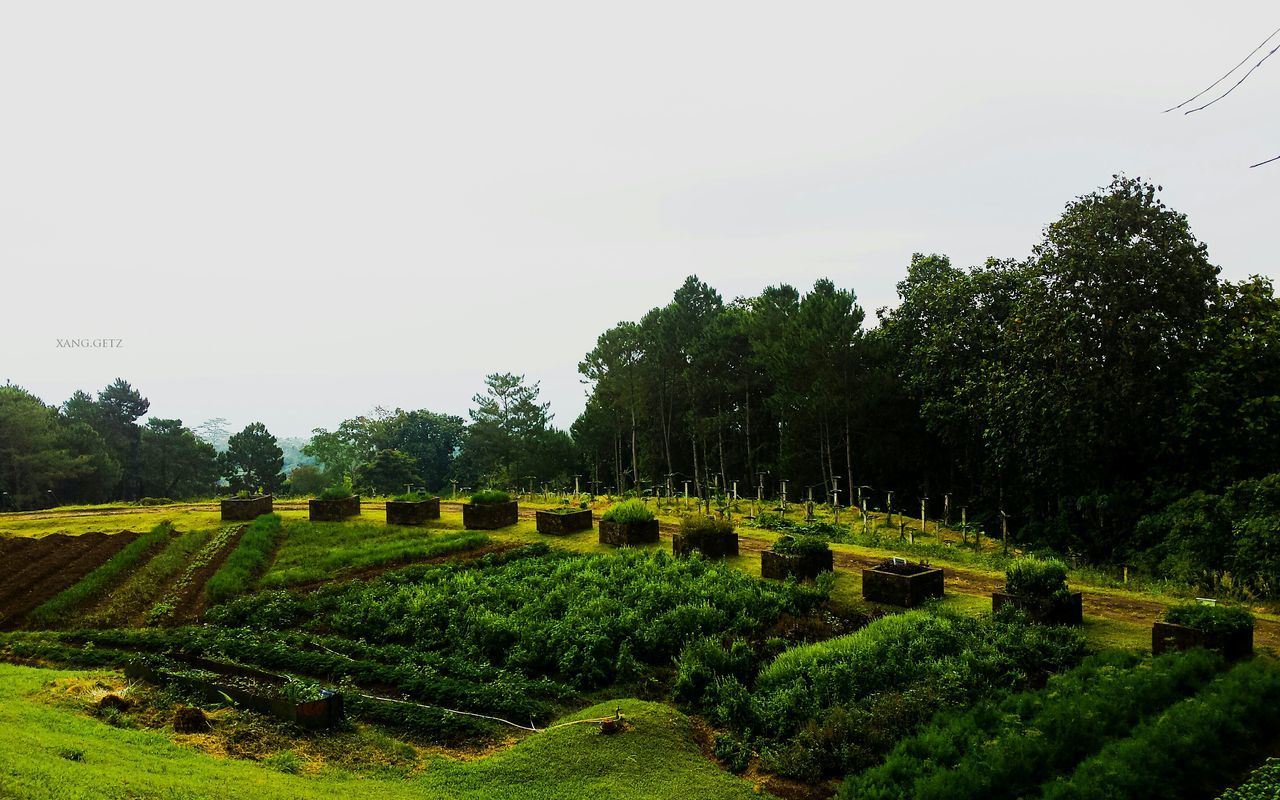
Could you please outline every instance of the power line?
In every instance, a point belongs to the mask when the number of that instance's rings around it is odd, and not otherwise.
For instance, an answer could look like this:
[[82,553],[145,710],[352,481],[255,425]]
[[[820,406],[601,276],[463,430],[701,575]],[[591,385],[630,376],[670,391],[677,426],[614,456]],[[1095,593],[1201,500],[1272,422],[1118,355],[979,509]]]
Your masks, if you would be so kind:
[[[1173,107],[1166,109],[1164,113],[1179,109],[1195,101],[1212,90],[1228,78],[1234,73],[1259,51],[1263,49],[1273,37],[1280,33],[1280,28],[1278,28],[1274,31],[1261,43],[1256,47],[1247,55],[1241,61],[1225,74],[1218,79],[1212,84],[1192,97]],[[1253,69],[1257,68],[1256,64]]]

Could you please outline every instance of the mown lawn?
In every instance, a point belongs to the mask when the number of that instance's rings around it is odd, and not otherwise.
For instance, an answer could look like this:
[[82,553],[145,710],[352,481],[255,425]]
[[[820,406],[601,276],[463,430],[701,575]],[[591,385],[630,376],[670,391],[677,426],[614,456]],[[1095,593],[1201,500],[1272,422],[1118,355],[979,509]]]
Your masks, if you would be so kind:
[[704,759],[692,737],[688,718],[666,705],[625,699],[589,708],[567,719],[584,719],[610,715],[619,707],[634,729],[618,735],[605,736],[593,725],[574,725],[531,736],[509,748],[479,760],[459,761],[438,756],[426,757],[415,778],[391,781],[325,768],[315,775],[288,775],[253,762],[218,759],[178,745],[157,731],[115,728],[92,718],[34,701],[30,697],[51,680],[73,676],[92,677],[93,673],[58,671],[0,664],[0,796],[19,798],[262,798],[266,800],[301,798],[403,798],[501,800],[576,800],[587,797],[652,800],[686,797],[709,800],[768,797]]

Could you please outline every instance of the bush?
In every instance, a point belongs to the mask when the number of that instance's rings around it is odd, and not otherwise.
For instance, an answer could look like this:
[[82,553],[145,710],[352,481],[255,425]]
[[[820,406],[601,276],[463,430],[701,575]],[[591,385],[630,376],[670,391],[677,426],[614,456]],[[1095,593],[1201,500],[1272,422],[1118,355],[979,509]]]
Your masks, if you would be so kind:
[[211,603],[219,603],[250,590],[253,584],[267,569],[271,555],[280,541],[282,534],[281,518],[275,513],[258,516],[248,527],[236,547],[206,584],[205,590]]
[[811,557],[821,555],[829,551],[829,546],[826,541],[820,538],[809,536],[800,536],[784,535],[774,542],[772,548],[773,552],[783,555]]
[[1191,603],[1173,606],[1167,609],[1164,615],[1164,621],[1188,627],[1207,633],[1216,634],[1230,634],[1245,630],[1252,630],[1254,626],[1254,617],[1248,610],[1238,607]]
[[1205,796],[1214,787],[1220,787],[1249,765],[1280,730],[1280,671],[1268,660],[1258,659],[1237,665],[1195,697],[1183,701],[1137,727],[1129,738],[1111,742],[1093,757],[1081,763],[1069,777],[1045,785],[1042,796],[1047,800],[1083,800],[1087,798],[1125,798],[1129,800],[1175,800]]
[[682,517],[680,527],[680,534],[688,545],[695,547],[700,547],[704,544],[729,537],[734,534],[734,526],[729,521],[697,514],[689,514]]
[[499,490],[487,489],[474,492],[470,497],[470,503],[477,505],[487,505],[508,503],[511,499],[509,493]]
[[633,498],[614,505],[603,513],[602,520],[616,523],[629,524],[648,522],[655,519],[654,514],[642,500]]
[[1069,594],[1066,580],[1067,568],[1064,563],[1056,559],[1044,559],[1028,557],[1016,561],[1009,565],[1006,571],[1006,582],[1005,591],[1010,595],[1048,600],[1063,598]]
[[175,504],[175,500],[165,497],[144,497],[136,501],[136,505],[146,507],[168,505]]
[[331,486],[321,491],[317,497],[317,499],[329,501],[338,500],[343,500],[353,496],[353,492],[350,486]]

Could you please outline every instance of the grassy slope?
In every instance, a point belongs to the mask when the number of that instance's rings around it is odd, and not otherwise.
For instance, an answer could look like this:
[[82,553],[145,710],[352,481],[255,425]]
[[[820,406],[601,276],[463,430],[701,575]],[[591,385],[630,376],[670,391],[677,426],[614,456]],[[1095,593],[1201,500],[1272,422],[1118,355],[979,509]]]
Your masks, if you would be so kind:
[[710,800],[760,797],[751,785],[724,772],[704,759],[692,739],[687,720],[674,709],[658,704],[626,699],[584,710],[572,719],[610,715],[617,706],[634,725],[632,732],[605,737],[592,725],[571,726],[529,737],[509,749],[480,760],[463,762],[434,757],[413,780],[396,781],[368,778],[331,770],[312,776],[285,775],[250,762],[222,760],[174,744],[159,732],[118,729],[96,720],[25,699],[51,679],[80,674],[0,664],[0,796],[30,798],[122,798],[126,797],[235,798],[326,798],[349,797],[512,800],[575,800],[586,796],[641,800],[686,797]]

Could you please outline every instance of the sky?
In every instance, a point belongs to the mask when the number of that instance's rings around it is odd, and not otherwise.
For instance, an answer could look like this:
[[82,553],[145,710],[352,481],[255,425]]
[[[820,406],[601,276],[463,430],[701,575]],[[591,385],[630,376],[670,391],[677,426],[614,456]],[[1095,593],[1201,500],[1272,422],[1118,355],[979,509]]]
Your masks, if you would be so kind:
[[[54,403],[122,376],[151,399],[151,413],[188,423],[225,416],[233,429],[260,420],[279,436],[301,436],[382,405],[464,415],[489,372],[514,372],[539,383],[560,427],[570,426],[586,400],[577,365],[604,329],[666,303],[687,274],[696,274],[731,300],[785,282],[804,289],[822,276],[855,291],[868,314],[891,304],[913,252],[944,252],[959,266],[1027,254],[1068,202],[1124,173],[1162,184],[1165,202],[1186,214],[1226,278],[1274,275],[1279,166],[1248,168],[1280,152],[1280,54],[1222,102],[1192,116],[1160,113],[1209,85],[1280,25],[1273,3],[1133,2],[1016,3],[684,2],[227,2],[206,4],[120,1],[0,4],[0,376]],[[110,347],[59,347],[67,339],[109,340]]]

